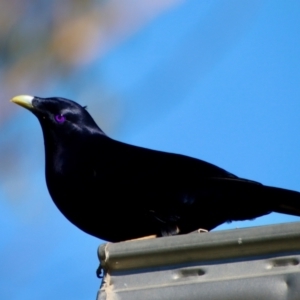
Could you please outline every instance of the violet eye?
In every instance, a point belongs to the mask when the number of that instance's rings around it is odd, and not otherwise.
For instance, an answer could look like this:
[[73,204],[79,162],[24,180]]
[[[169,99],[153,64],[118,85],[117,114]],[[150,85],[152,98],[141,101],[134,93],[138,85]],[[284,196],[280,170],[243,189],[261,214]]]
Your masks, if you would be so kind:
[[55,115],[55,119],[57,123],[63,123],[65,120],[66,119],[64,115]]

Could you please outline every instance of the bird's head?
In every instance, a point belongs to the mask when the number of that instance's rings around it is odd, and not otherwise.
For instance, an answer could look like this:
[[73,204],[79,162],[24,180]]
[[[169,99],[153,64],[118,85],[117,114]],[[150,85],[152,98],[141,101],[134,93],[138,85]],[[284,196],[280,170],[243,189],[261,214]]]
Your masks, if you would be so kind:
[[57,136],[65,135],[64,136],[81,133],[97,133],[104,134],[84,107],[73,101],[63,98],[56,97],[46,98],[35,97],[26,95],[20,95],[22,96],[17,96],[11,99],[11,101],[31,111],[39,120],[44,133],[48,134],[51,133]]

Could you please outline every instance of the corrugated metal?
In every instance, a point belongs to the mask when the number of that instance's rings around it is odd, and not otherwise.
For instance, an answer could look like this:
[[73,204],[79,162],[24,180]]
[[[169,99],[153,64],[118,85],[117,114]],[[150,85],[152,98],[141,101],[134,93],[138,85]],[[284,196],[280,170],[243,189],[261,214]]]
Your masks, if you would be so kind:
[[98,300],[125,299],[200,299],[204,300],[213,299],[228,299],[232,300],[239,299],[247,300],[254,299],[278,299],[283,300],[300,299],[300,223],[291,223],[278,225],[196,234],[192,234],[180,236],[119,243],[108,243],[99,247],[98,253],[104,272],[103,282],[98,294]]

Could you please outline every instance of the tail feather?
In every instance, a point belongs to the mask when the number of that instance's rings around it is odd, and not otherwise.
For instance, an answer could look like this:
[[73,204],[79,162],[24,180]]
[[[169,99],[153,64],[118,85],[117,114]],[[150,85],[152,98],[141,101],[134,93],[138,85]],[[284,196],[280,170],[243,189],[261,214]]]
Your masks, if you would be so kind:
[[274,187],[265,186],[266,190],[267,191],[269,195],[270,201],[275,200],[276,205],[274,208],[274,212],[282,213],[287,214],[298,216],[300,216],[300,193],[295,191],[280,188]]
[[226,215],[228,215],[229,220],[241,220],[252,219],[273,212],[283,213],[291,215],[300,216],[300,194],[299,192],[276,187],[266,186],[254,181],[246,180],[240,178],[238,179],[224,179],[217,178],[215,179],[211,179],[211,185],[219,188],[216,190],[221,190],[228,200],[226,203],[228,208],[223,207],[223,212],[226,211]]

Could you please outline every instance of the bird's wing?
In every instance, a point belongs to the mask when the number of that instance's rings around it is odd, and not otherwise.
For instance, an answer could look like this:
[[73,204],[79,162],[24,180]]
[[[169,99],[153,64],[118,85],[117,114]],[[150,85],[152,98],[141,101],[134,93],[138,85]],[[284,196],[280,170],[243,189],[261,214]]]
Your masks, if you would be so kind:
[[202,160],[179,154],[171,153],[149,149],[120,142],[111,139],[110,150],[114,149],[114,158],[118,158],[123,162],[129,162],[133,168],[138,168],[142,174],[148,170],[159,169],[161,173],[162,171],[170,175],[175,172],[175,174],[183,174],[189,177],[189,174],[205,178],[211,177],[230,178],[238,178],[238,177],[221,168]]

